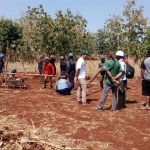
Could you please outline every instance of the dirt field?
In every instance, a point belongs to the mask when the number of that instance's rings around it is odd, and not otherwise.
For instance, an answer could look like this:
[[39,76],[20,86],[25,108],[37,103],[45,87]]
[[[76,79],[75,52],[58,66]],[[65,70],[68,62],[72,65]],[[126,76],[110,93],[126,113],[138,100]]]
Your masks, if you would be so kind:
[[[145,98],[141,94],[141,79],[137,78],[137,79],[128,80],[128,87],[126,101],[126,108],[119,111],[112,112],[109,108],[111,104],[111,93],[109,94],[103,111],[97,111],[93,109],[98,105],[100,96],[103,92],[99,90],[99,83],[97,77],[87,90],[87,106],[79,105],[76,100],[73,100],[73,96],[76,94],[76,90],[73,90],[71,95],[64,96],[56,94],[54,89],[41,89],[42,85],[39,83],[39,79],[37,78],[29,78],[25,80],[25,83],[31,85],[30,89],[22,90],[24,89],[0,89],[0,138],[1,136],[0,145],[0,149],[13,150],[54,150],[58,149],[75,150],[150,150],[150,111],[144,110],[138,110]],[[55,79],[53,79],[55,84]]]

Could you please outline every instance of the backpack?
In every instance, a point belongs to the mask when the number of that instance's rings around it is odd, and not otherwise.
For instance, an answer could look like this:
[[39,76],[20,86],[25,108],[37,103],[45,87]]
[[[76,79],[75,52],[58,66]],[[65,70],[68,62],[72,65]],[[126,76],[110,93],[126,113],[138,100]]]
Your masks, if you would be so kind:
[[126,65],[126,78],[130,78],[130,79],[134,77],[134,73],[135,71],[134,67],[132,67],[128,62]]

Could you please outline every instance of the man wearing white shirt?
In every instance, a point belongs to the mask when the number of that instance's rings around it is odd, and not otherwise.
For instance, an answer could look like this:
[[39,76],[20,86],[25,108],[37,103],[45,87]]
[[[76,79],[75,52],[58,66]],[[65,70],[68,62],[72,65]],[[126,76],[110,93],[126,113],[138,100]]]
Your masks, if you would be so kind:
[[[82,50],[81,52],[81,56],[78,60],[76,66],[76,70],[75,79],[74,77],[75,82],[78,81],[77,97],[78,102],[81,104],[86,105],[86,70],[85,61],[84,61],[89,53],[85,50]],[[82,91],[82,101],[80,98],[80,94]]]
[[123,57],[124,59],[124,52],[120,50],[119,49],[116,53],[116,58],[120,64],[121,66],[122,74],[120,78],[119,79],[120,83],[120,87],[118,91],[118,100],[117,109],[120,109],[125,107],[126,90],[126,62],[125,64]]

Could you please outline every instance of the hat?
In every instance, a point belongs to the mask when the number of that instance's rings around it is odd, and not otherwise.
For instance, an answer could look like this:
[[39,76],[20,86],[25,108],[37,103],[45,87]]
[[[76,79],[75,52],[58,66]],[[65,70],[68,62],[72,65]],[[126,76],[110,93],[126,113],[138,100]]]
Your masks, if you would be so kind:
[[106,57],[104,55],[100,55],[101,60],[102,59]]
[[83,50],[82,49],[81,54],[86,55],[84,54],[89,55],[88,51],[87,50]]
[[17,70],[16,68],[12,68],[12,70],[13,72]]
[[124,57],[124,52],[120,50],[116,52],[116,56],[119,56]]
[[46,60],[48,60],[50,58],[46,56],[45,59]]
[[68,55],[69,57],[73,57],[73,53],[69,53]]
[[64,56],[60,56],[60,59],[64,59]]
[[0,58],[4,58],[4,54],[0,54]]

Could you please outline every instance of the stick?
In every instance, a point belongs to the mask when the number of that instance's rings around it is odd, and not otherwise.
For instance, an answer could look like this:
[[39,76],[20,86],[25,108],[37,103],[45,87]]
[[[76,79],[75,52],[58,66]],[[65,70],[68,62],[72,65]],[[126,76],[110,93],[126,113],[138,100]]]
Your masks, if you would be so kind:
[[93,77],[87,84],[88,85],[89,84],[95,79],[102,69],[101,67],[100,69]]
[[43,76],[54,77],[58,77],[60,75],[53,75],[41,74],[24,74],[24,76]]

